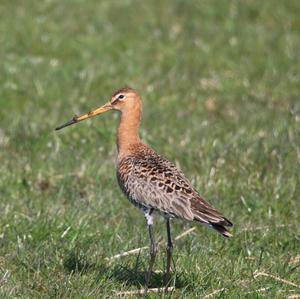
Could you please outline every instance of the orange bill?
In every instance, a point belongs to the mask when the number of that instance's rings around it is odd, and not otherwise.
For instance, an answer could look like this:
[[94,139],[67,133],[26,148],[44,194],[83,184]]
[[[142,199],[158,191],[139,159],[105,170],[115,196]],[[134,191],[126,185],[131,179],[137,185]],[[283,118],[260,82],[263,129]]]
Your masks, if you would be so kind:
[[71,125],[82,121],[95,116],[103,113],[107,111],[112,109],[112,107],[110,103],[108,103],[103,106],[80,116],[76,116],[76,115],[69,121],[62,125],[55,128],[55,130],[59,130],[63,128]]

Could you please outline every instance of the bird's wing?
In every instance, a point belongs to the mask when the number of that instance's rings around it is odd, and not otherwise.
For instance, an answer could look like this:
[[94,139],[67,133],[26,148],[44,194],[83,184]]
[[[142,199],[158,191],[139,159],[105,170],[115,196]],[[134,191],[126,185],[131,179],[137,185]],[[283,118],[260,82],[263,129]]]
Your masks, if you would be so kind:
[[[209,225],[213,223],[218,223],[225,225],[225,218],[215,209],[201,197],[181,171],[171,162],[154,153],[149,154],[141,159],[137,157],[128,157],[125,164],[127,168],[126,171],[120,171],[127,174],[120,177],[123,191],[134,201],[143,206],[149,207],[159,211],[170,215],[188,220],[196,220]],[[120,169],[124,167],[121,161]]]

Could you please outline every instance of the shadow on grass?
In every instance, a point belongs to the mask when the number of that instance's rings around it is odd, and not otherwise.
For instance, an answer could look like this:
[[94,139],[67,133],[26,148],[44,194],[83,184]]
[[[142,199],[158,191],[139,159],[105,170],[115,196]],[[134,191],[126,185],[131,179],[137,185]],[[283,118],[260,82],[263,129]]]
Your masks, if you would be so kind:
[[[66,257],[65,258],[63,262],[64,269],[68,272],[71,273],[85,274],[85,273],[93,271],[97,269],[97,265],[94,263],[90,263],[88,260],[87,255],[86,255],[79,251],[75,250],[74,251],[70,251]],[[103,272],[105,273],[105,269]]]
[[[129,286],[136,286],[140,287],[145,285],[145,280],[147,272],[146,271],[148,265],[145,267],[140,261],[139,255],[135,261],[135,266],[123,264],[122,265],[118,264],[114,268],[110,270],[110,278],[116,280]],[[150,283],[150,288],[163,288],[165,285],[164,281],[165,281],[165,272],[152,272]],[[176,288],[180,288],[185,287],[187,282],[183,274],[184,273],[180,273],[176,272],[171,274],[171,281],[170,286],[175,286]]]
[[[127,264],[118,264],[114,266],[109,266],[104,264],[94,263],[90,263],[86,255],[79,251],[75,250],[70,252],[65,258],[63,264],[66,271],[70,273],[76,273],[81,275],[90,272],[96,272],[99,280],[100,277],[105,277],[111,280],[114,280],[127,285],[128,286],[144,287],[145,283],[146,272],[147,266],[143,265],[140,261],[139,255],[137,258],[134,266]],[[184,273],[179,273],[175,271],[171,275],[171,281],[170,286],[174,286],[178,289],[185,287],[186,288],[189,284],[188,282],[189,280]],[[150,287],[153,288],[162,288],[166,285],[164,283],[165,277],[164,272],[153,272],[151,276]]]

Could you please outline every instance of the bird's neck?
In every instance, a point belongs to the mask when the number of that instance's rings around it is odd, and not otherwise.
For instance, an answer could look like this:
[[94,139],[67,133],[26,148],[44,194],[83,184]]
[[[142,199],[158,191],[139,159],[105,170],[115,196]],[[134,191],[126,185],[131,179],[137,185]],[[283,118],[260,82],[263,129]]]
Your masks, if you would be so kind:
[[117,134],[117,139],[118,153],[119,157],[123,157],[130,154],[130,149],[135,145],[140,143],[141,141],[139,137],[139,130],[141,119],[141,108],[142,107],[138,106],[133,108],[135,109],[126,110],[122,112]]

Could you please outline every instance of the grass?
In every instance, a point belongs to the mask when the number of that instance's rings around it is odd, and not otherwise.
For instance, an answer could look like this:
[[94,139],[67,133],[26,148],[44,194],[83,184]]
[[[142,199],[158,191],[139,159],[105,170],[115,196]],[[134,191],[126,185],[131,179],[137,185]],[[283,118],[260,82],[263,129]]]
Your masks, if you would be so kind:
[[[198,298],[216,292],[209,298],[293,298],[300,290],[269,276],[255,276],[255,271],[264,272],[300,285],[299,253],[300,137],[300,34],[299,1],[207,1],[80,1],[13,1],[3,0],[0,5],[0,195],[0,298],[97,298],[114,297],[115,291],[135,290],[143,286],[143,274],[148,262],[148,251],[107,262],[106,258],[149,243],[144,218],[123,196],[116,183],[114,166],[115,150],[115,132],[119,117],[114,112],[56,133],[54,127],[70,119],[74,113],[86,112],[105,103],[116,88],[129,85],[139,90],[144,99],[143,139],[160,153],[179,164],[200,192],[234,222],[234,238],[227,240],[201,226],[175,243],[176,272],[174,298]],[[190,228],[191,224],[174,221],[173,230],[174,236]],[[155,230],[158,238],[165,238],[164,222],[157,218]],[[162,247],[154,269],[163,271],[165,254]],[[152,287],[161,287],[162,275],[158,273],[153,278]],[[149,294],[150,298],[159,298],[162,294]]]

